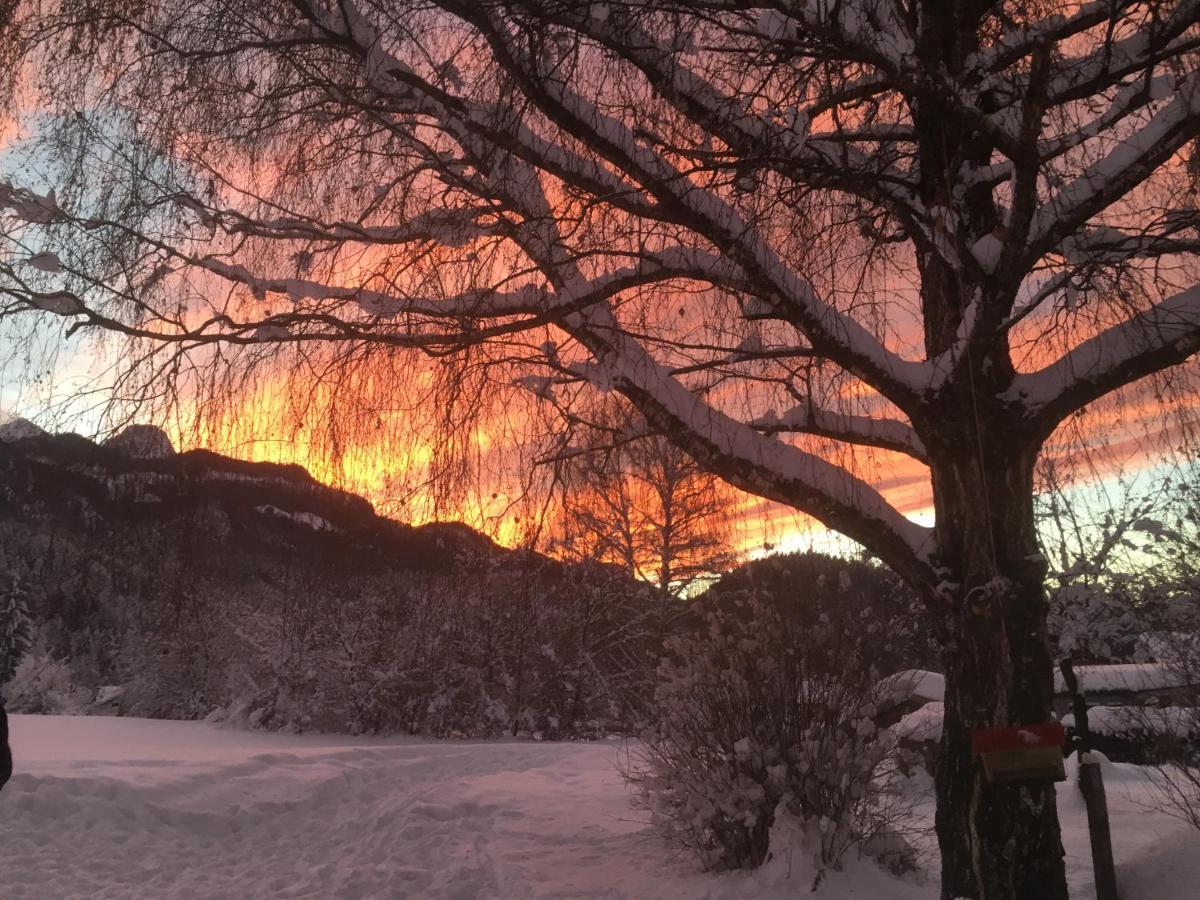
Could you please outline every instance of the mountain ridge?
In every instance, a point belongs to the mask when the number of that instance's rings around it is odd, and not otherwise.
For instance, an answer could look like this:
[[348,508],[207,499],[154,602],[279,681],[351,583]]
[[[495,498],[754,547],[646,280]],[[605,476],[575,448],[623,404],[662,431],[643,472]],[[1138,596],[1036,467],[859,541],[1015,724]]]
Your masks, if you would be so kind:
[[520,552],[501,547],[463,523],[443,522],[415,526],[378,514],[368,499],[319,482],[301,465],[241,460],[204,449],[130,455],[116,439],[100,444],[73,433],[30,435],[0,442],[0,517],[50,517],[83,532],[107,525],[111,528],[207,512],[221,512],[243,537],[257,537],[279,549],[279,540],[307,550],[314,544],[359,545],[393,557],[393,564],[416,569],[445,569],[440,557],[462,551],[501,558]]

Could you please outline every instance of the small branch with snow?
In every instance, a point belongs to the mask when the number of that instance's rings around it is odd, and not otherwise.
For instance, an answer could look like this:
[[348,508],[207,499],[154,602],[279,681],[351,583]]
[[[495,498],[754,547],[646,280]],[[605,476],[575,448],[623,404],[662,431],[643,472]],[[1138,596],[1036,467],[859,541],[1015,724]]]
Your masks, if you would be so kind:
[[919,437],[909,424],[898,420],[833,412],[811,404],[805,404],[793,408],[779,416],[763,416],[752,420],[747,424],[764,434],[801,433],[830,438],[844,442],[900,452],[922,462],[927,462],[926,450]]

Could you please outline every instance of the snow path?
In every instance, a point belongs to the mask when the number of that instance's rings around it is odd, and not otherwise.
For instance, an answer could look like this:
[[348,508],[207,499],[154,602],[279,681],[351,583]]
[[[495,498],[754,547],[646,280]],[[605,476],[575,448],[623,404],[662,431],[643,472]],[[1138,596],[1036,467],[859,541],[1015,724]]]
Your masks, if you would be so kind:
[[[226,730],[204,723],[151,721],[125,718],[11,717],[16,776],[0,794],[0,893],[6,900],[88,898],[449,898],[704,898],[793,897],[809,888],[767,868],[755,874],[703,875],[689,856],[670,853],[639,819],[616,768],[620,743],[456,742],[284,735]],[[850,872],[827,879],[818,897],[930,898],[932,889],[893,880],[868,864],[854,863]]]

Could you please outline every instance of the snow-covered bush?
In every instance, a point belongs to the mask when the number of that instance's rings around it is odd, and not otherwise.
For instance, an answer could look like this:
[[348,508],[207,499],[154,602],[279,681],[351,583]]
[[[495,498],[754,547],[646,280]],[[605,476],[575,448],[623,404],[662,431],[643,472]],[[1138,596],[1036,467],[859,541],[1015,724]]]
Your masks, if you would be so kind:
[[1051,586],[1049,593],[1048,628],[1055,642],[1057,654],[1060,658],[1071,657],[1076,663],[1095,664],[1143,661],[1144,655],[1139,639],[1152,625],[1155,616],[1151,604],[1143,602],[1145,590],[1133,576],[1122,576],[1115,579],[1094,579],[1067,576]]
[[80,714],[91,701],[92,694],[74,683],[70,663],[53,657],[48,650],[44,636],[38,634],[30,649],[22,657],[11,678],[3,688],[5,706],[10,712],[57,715]]
[[818,624],[823,615],[827,626],[861,640],[870,640],[872,661],[885,675],[902,670],[938,670],[941,661],[922,602],[911,589],[888,568],[870,561],[843,558],[812,552],[777,555],[750,562],[723,577],[707,594],[716,603],[722,595],[752,590]]
[[225,626],[220,617],[224,598],[202,579],[197,579],[185,589],[168,584],[149,592],[122,641],[119,653],[120,681],[125,689],[118,708],[129,714],[148,717],[193,719],[205,716],[219,703],[224,685],[229,649]]
[[1145,661],[1148,657],[1146,636],[1159,633],[1175,633],[1195,627],[1200,586],[1200,481],[1196,462],[1183,463],[1176,469],[1159,472],[1148,486],[1135,479],[1117,478],[1113,483],[1078,481],[1080,473],[1055,471],[1065,464],[1044,459],[1042,466],[1043,489],[1038,498],[1041,540],[1048,565],[1047,586],[1050,605],[1048,627],[1060,658],[1070,657],[1074,662],[1099,664]]
[[[1200,547],[1194,540],[1194,525],[1190,533],[1157,527],[1157,523],[1143,519],[1125,533],[1135,536],[1119,538],[1139,553],[1136,567],[1127,560],[1116,564],[1103,558],[1078,560],[1063,571],[1051,569],[1048,587],[1049,606],[1048,625],[1057,656],[1086,664],[1104,664],[1147,661],[1155,656],[1151,647],[1157,635],[1184,634],[1200,626],[1200,582],[1194,571]],[[1146,541],[1136,538],[1152,528],[1154,537]]]
[[661,638],[655,618],[662,606],[650,588],[633,583],[608,567],[577,566],[567,571],[532,556],[526,566],[480,566],[461,576],[430,573],[393,574],[336,583],[284,579],[285,591],[256,590],[244,597],[229,598],[225,618],[227,657],[220,718],[263,728],[479,737],[530,734],[548,738],[587,737],[634,730],[648,705]]
[[[803,823],[805,846],[818,873],[835,866],[851,846],[864,846],[895,824],[902,800],[890,789],[894,743],[873,722],[880,690],[879,673],[871,664],[876,639],[861,629],[846,628],[801,596],[781,597],[750,589],[697,600],[694,627],[668,641],[668,655],[661,664],[656,699],[660,721],[633,753],[627,771],[658,826],[671,842],[698,852],[707,868],[757,867],[766,857],[772,825],[777,815],[785,812]],[[896,864],[904,854],[893,847],[890,862]]]

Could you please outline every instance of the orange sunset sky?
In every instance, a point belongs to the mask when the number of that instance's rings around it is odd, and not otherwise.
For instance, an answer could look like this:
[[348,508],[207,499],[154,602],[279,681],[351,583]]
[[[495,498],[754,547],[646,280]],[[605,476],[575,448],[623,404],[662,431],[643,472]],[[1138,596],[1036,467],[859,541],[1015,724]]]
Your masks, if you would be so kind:
[[[510,408],[505,423],[485,416],[463,428],[457,439],[479,465],[469,490],[453,498],[437,496],[425,485],[429,469],[441,456],[428,418],[435,413],[421,389],[422,372],[412,372],[394,398],[385,395],[398,384],[384,377],[376,387],[365,377],[358,385],[379,421],[377,429],[363,426],[340,432],[327,414],[328,403],[344,401],[337,387],[301,383],[295,373],[262,374],[248,389],[231,392],[214,411],[185,391],[177,408],[154,418],[164,424],[179,450],[201,446],[245,459],[301,464],[319,480],[364,495],[383,513],[414,522],[455,517],[484,530],[503,543],[520,543],[528,533],[529,509],[520,503],[520,486],[531,456],[515,446],[535,411]],[[97,433],[129,412],[119,407],[105,408],[102,393],[80,393],[109,383],[122,351],[112,339],[80,340],[54,347],[62,336],[49,329],[42,335],[51,363],[32,379],[19,336],[0,334],[0,416],[23,415],[55,429]],[[1148,468],[1161,450],[1177,442],[1177,427],[1165,421],[1161,400],[1150,385],[1136,385],[1069,424],[1048,452],[1075,456],[1086,448],[1094,461],[1089,478]],[[761,553],[767,546],[778,549],[839,546],[821,529],[792,511],[743,493],[732,497],[730,515],[738,549],[747,554]],[[877,452],[869,456],[852,454],[850,460],[899,510],[917,519],[929,519],[930,491],[924,466],[907,456]],[[920,345],[912,303],[889,325],[891,344]],[[13,120],[0,117],[0,174],[4,174],[4,146],[21,136]],[[349,270],[340,273],[352,284],[357,274]]]

